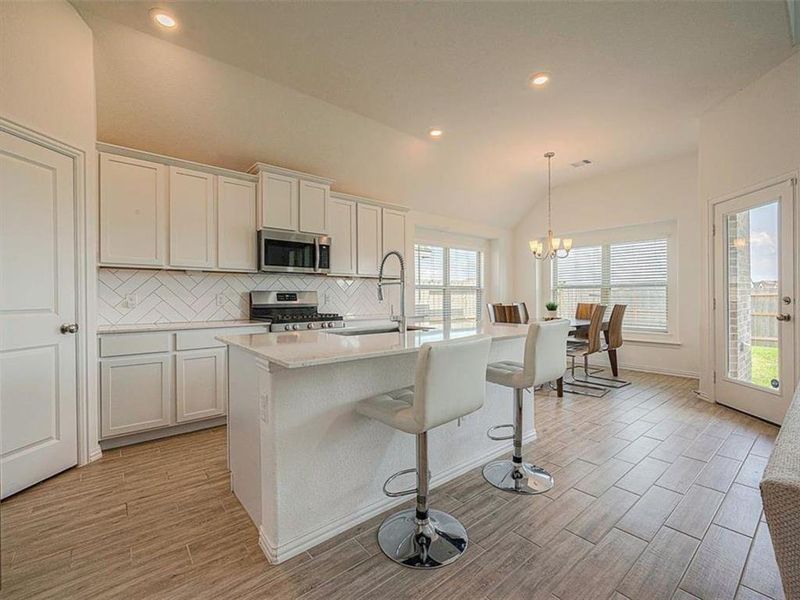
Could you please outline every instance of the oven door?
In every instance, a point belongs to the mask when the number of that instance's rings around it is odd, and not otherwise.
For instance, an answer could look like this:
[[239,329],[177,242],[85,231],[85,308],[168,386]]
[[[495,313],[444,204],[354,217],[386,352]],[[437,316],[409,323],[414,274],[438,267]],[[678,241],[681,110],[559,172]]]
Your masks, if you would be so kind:
[[317,237],[309,234],[298,233],[267,229],[261,229],[259,233],[259,263],[261,271],[274,272],[286,272],[313,273],[317,272]]

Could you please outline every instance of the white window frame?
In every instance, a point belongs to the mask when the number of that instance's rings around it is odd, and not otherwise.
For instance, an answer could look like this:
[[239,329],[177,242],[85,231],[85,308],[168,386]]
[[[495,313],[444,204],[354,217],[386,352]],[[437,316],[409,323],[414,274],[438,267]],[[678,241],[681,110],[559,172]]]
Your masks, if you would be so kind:
[[[484,319],[483,306],[486,295],[485,277],[486,251],[482,245],[451,243],[442,240],[417,238],[413,241],[413,249],[414,277],[413,296],[415,307],[415,319],[425,321],[425,315],[416,315],[416,290],[431,290],[443,292],[442,307],[443,315],[450,315],[450,291],[473,291],[477,293],[476,306],[476,325],[480,326]],[[443,285],[416,285],[416,245],[428,245],[443,248]],[[460,250],[477,252],[479,260],[478,269],[478,286],[449,286],[450,268],[449,250]],[[449,328],[452,322],[450,318],[443,316],[442,324],[444,328]]]
[[[663,333],[654,332],[628,331],[625,335],[625,342],[680,345],[679,328],[679,293],[677,271],[678,262],[677,221],[666,221],[657,223],[567,234],[560,236],[573,239],[573,247],[600,246],[617,243],[638,242],[659,239],[667,239],[667,332]],[[542,263],[540,286],[542,293],[539,299],[539,304],[542,308],[553,297],[552,276],[552,265],[550,260],[546,260]]]

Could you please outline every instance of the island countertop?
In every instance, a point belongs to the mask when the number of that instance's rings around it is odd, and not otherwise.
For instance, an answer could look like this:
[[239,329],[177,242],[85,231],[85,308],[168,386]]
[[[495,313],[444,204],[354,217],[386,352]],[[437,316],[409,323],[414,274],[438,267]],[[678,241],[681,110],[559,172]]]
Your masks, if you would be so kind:
[[217,339],[231,346],[235,346],[277,365],[287,368],[297,368],[417,352],[424,343],[460,338],[481,334],[489,335],[494,340],[521,338],[527,335],[529,325],[509,324],[486,324],[474,328],[415,330],[402,334],[398,332],[361,335],[339,335],[321,330],[221,336]]

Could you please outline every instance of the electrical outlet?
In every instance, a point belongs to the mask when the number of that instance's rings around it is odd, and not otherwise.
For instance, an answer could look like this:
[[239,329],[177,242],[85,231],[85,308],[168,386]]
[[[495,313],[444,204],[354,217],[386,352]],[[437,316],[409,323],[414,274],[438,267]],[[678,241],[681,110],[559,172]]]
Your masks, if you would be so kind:
[[127,308],[130,309],[135,308],[138,304],[139,299],[137,294],[129,294],[125,296],[125,303]]
[[221,292],[216,295],[216,302],[217,306],[222,306],[226,303],[227,299],[227,295],[223,292]]

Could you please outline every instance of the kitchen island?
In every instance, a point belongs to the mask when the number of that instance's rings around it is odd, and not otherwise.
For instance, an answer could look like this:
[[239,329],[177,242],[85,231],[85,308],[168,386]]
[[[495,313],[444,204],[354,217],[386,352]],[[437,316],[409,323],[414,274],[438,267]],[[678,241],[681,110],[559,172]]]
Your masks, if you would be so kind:
[[[424,343],[484,333],[493,338],[489,361],[522,360],[527,325],[489,324],[477,328],[343,335],[323,330],[219,337],[228,347],[229,390],[228,437],[232,489],[259,529],[259,545],[271,563],[280,563],[404,501],[383,495],[382,486],[389,474],[414,466],[415,438],[356,413],[353,406],[361,399],[413,384],[418,350]],[[486,437],[488,427],[512,421],[512,397],[509,389],[488,384],[485,407],[467,417],[432,430],[429,435],[430,468],[432,488],[466,472],[511,449],[511,442],[493,442]],[[534,439],[532,401],[525,404],[523,440]],[[413,486],[413,475],[403,479]]]

